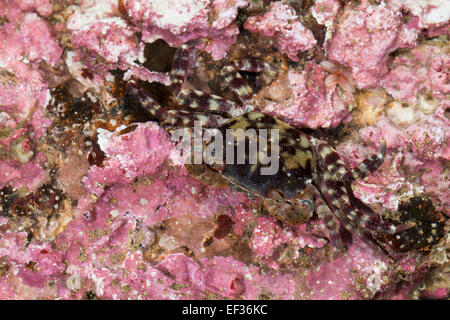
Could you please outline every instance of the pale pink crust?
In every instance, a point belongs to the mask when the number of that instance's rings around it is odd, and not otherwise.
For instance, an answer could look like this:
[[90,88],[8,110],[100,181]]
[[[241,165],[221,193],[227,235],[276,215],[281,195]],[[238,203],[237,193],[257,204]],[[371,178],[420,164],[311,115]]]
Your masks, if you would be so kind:
[[[10,157],[0,159],[0,187],[10,184],[17,188],[24,186],[33,191],[48,178],[48,174],[43,167],[47,159],[43,154],[33,149],[39,137],[43,135],[51,122],[44,117],[42,109],[47,103],[49,96],[48,86],[41,72],[38,68],[39,63],[46,63],[54,67],[63,52],[58,43],[51,33],[49,24],[35,13],[26,13],[19,11],[13,3],[2,4],[0,7],[6,14],[8,21],[0,25],[0,88],[0,123],[2,128],[9,127],[12,133],[0,138],[0,147],[10,153]],[[44,15],[52,11],[45,0],[39,12]],[[21,7],[34,8],[33,3],[22,3]]]
[[[211,54],[213,58],[220,59],[225,56],[230,46],[234,43],[239,32],[237,27],[234,23],[238,8],[246,6],[248,1],[242,0],[230,1],[216,0],[211,3],[200,0],[166,1],[151,1],[133,0],[123,1],[124,7],[119,9],[117,1],[105,0],[97,1],[87,0],[72,9],[73,13],[67,21],[67,27],[72,33],[72,43],[76,50],[70,54],[67,62],[72,73],[79,81],[87,86],[100,87],[104,78],[111,78],[108,71],[118,68],[126,71],[123,79],[129,81],[132,77],[151,82],[159,82],[169,85],[168,75],[164,73],[152,72],[141,65],[145,60],[143,56],[145,43],[150,43],[162,39],[172,46],[177,47],[188,41],[206,37],[210,40],[204,49]],[[85,79],[79,75],[79,70],[86,67],[94,73],[93,80]],[[137,37],[139,31],[142,35],[139,42]],[[97,57],[102,59],[99,64]]]
[[286,54],[292,61],[298,61],[297,53],[312,49],[316,43],[316,41],[311,31],[307,29],[302,25],[294,11],[290,6],[286,5],[279,1],[271,4],[270,9],[264,16],[251,17],[247,19],[244,26],[248,31],[260,33],[266,36],[275,38],[277,47],[281,52]]
[[308,127],[313,129],[320,128],[337,127],[349,115],[348,108],[349,104],[353,102],[353,97],[349,94],[339,88],[336,82],[327,87],[326,80],[328,73],[322,67],[312,62],[308,62],[305,67],[304,71],[300,73],[292,70],[288,71],[289,84],[292,91],[292,97],[281,103],[274,103],[269,105],[264,108],[264,112],[272,114],[289,123],[299,127]]
[[[155,124],[151,122],[138,128],[132,133],[123,135],[119,135],[121,128],[112,133],[106,130],[99,129],[99,135],[98,142],[101,148],[107,157],[104,167],[92,166],[84,180],[85,187],[91,192],[100,196],[103,192],[104,187],[117,183],[125,184],[133,181],[136,177],[156,173],[159,167],[167,160],[172,144],[164,131]],[[99,188],[99,183],[104,186]]]
[[53,5],[51,4],[51,0],[11,0],[7,2],[3,8],[3,4],[0,4],[0,12],[7,12],[7,16],[9,16],[10,10],[17,13],[21,11],[26,12],[37,12],[40,16],[47,17],[52,13],[53,9]]
[[337,31],[330,43],[328,49],[328,58],[350,68],[352,72],[353,77],[359,88],[372,88],[376,86],[380,78],[388,72],[387,64],[388,54],[396,49],[396,43],[397,37],[401,24],[400,16],[394,12],[382,6],[369,5],[365,2],[353,10],[348,6],[341,17],[337,27]]
[[[99,87],[105,78],[110,78],[108,71],[117,68],[128,71],[124,77],[127,81],[131,76],[150,81],[159,81],[167,84],[167,75],[160,73],[151,72],[138,64],[144,62],[144,43],[138,41],[136,34],[137,29],[130,25],[121,17],[117,7],[117,1],[88,1],[81,2],[80,7],[73,7],[73,12],[66,23],[68,30],[72,33],[71,43],[76,50],[69,52],[66,61],[73,76],[85,86]],[[91,79],[87,79],[81,75],[84,68],[90,69],[93,75]]]
[[432,37],[436,37],[441,35],[445,35],[450,36],[450,23],[448,23],[444,25],[443,26],[429,29],[426,33],[427,37],[432,38]]
[[423,44],[413,49],[407,54],[400,55],[393,61],[391,71],[382,79],[381,84],[395,99],[407,101],[414,104],[417,100],[417,96],[423,89],[427,89],[436,97],[442,97],[442,95],[450,93],[449,75],[450,65],[450,58],[446,52],[448,49],[448,45],[441,47],[429,43]]
[[312,14],[315,18],[319,24],[330,26],[333,22],[339,11],[341,7],[339,0],[316,0],[314,6],[312,9]]
[[45,62],[52,66],[56,64],[62,54],[62,50],[56,40],[52,36],[50,32],[49,25],[35,13],[29,13],[27,14],[22,14],[15,19],[0,26],[0,41],[2,45],[0,48],[0,70],[2,79],[0,82],[0,111],[5,109],[16,113],[20,119],[24,119],[31,110],[37,100],[40,106],[44,106],[48,97],[47,85],[38,69],[39,62]]
[[211,2],[200,0],[176,0],[162,1],[154,0],[150,1],[136,0],[126,0],[125,5],[127,14],[135,25],[141,26],[142,30],[142,39],[146,42],[152,42],[158,39],[162,39],[174,46],[179,46],[188,41],[205,37],[209,38],[212,41],[204,48],[216,59],[222,59],[226,54],[226,52],[235,41],[236,37],[239,32],[237,27],[234,23],[237,13],[237,9],[247,5],[247,0],[234,0],[230,1],[220,0],[216,0]]
[[[442,114],[448,106],[448,102],[443,102],[442,106],[433,114],[427,115],[417,112],[416,118],[412,124],[403,128],[399,128],[392,121],[382,116],[375,127],[368,127],[361,130],[360,135],[364,140],[376,145],[383,136],[388,147],[388,155],[382,167],[363,181],[355,181],[354,186],[355,195],[368,204],[379,204],[390,210],[397,210],[399,203],[422,188],[425,193],[433,195],[438,200],[436,203],[439,210],[449,213],[450,201],[449,193],[445,191],[450,187],[444,162],[448,160],[449,153],[450,121]],[[354,166],[361,161],[364,157],[358,144],[349,142],[339,145],[338,150],[343,157],[349,162],[350,166]]]
[[251,242],[251,247],[254,255],[266,263],[275,270],[279,270],[282,258],[280,256],[288,252],[279,249],[288,247],[292,251],[297,252],[293,258],[295,259],[299,257],[298,251],[309,248],[323,248],[326,244],[326,240],[314,234],[320,234],[318,224],[308,232],[306,230],[306,225],[295,227],[282,227],[272,218],[264,217],[256,218],[256,226],[254,227]]
[[113,66],[117,65],[123,68],[134,64],[134,60],[138,60],[143,55],[143,44],[139,44],[133,30],[129,28],[123,19],[114,17],[115,18],[106,18],[87,25],[73,32],[72,37],[72,44],[76,47],[83,47],[97,54],[102,57]]
[[449,23],[450,17],[450,3],[445,0],[387,0],[385,5],[395,11],[398,11],[402,10],[409,13],[411,15],[418,17],[419,21],[419,28],[434,28],[441,27]]
[[414,48],[417,44],[417,40],[419,35],[421,31],[419,24],[419,20],[416,16],[412,16],[407,23],[402,24],[401,28],[398,34],[396,46],[399,48]]
[[389,267],[388,261],[372,255],[372,251],[367,248],[359,239],[354,239],[355,243],[348,250],[345,255],[338,257],[332,262],[324,262],[316,272],[310,272],[306,277],[308,286],[315,288],[308,297],[310,299],[332,299],[336,300],[361,299],[361,298],[370,299],[379,293],[388,289],[391,284],[389,280],[393,275]]

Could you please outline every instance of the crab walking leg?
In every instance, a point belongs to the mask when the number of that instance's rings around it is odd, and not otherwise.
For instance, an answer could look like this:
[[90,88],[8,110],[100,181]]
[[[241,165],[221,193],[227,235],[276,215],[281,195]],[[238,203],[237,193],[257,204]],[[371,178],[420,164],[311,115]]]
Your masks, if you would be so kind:
[[364,160],[348,174],[348,173],[343,177],[341,177],[347,181],[350,181],[363,178],[367,176],[372,172],[376,170],[383,164],[386,153],[386,142],[383,138],[380,143],[380,149],[378,153],[372,155]]
[[146,109],[149,113],[157,119],[163,121],[168,118],[167,117],[166,111],[147,94],[143,88],[136,84],[128,84],[127,87],[130,94],[137,98],[140,103],[141,103],[142,107]]
[[168,110],[167,113],[167,120],[163,121],[162,125],[172,128],[184,128],[191,127],[193,128],[196,123],[203,127],[208,128],[214,128],[228,120],[228,119],[221,116],[212,114],[206,115],[205,114],[179,110]]
[[315,139],[317,147],[316,148],[318,153],[321,158],[320,164],[323,170],[331,174],[332,178],[336,180],[345,181],[349,182],[357,179],[364,178],[377,169],[383,164],[386,151],[386,143],[384,139],[380,142],[380,149],[378,153],[372,155],[361,162],[358,166],[351,170],[348,170],[337,152],[327,143],[323,141]]
[[244,105],[248,104],[248,101],[253,97],[253,93],[247,82],[239,73],[239,71],[260,72],[271,68],[269,64],[264,62],[253,59],[243,59],[245,60],[231,62],[226,65],[220,72],[220,74],[223,78],[225,82],[236,94],[240,100]]
[[182,85],[191,69],[192,69],[196,62],[196,50],[194,46],[207,40],[200,39],[183,45],[176,50],[172,65],[172,69],[170,73],[170,78],[171,82],[170,87],[178,104],[190,109],[197,111],[219,112],[220,113],[226,112],[233,116],[242,114],[245,111],[233,102],[216,95],[210,94],[197,90],[182,89]]
[[341,215],[337,216],[341,223],[349,232],[354,233],[366,244],[374,251],[381,255],[385,255],[395,261],[395,260],[388,251],[377,242],[369,231],[366,230],[362,227],[355,226],[351,221],[341,214]]
[[184,44],[176,50],[173,60],[172,64],[172,68],[170,74],[170,88],[176,97],[181,92],[181,88],[183,83],[190,72],[193,68],[195,64],[196,60],[196,51],[195,46],[204,42],[208,40],[205,39],[199,39]]
[[336,249],[340,249],[342,247],[342,243],[339,231],[339,224],[333,213],[319,194],[319,198],[315,198],[316,211],[318,215],[321,220],[321,226],[324,232],[328,235],[329,240],[330,238],[331,243]]
[[368,210],[364,211],[358,208],[353,206],[348,195],[345,186],[333,180],[330,175],[326,173],[323,178],[324,179],[321,190],[327,200],[328,204],[332,207],[333,211],[339,215],[344,217],[349,220],[355,225],[383,234],[394,234],[408,229],[413,226],[409,224],[395,225],[384,220],[373,212]]
[[265,70],[271,70],[276,71],[274,67],[273,69],[270,64],[260,60],[247,58],[247,59],[238,60],[228,63],[227,66],[231,66],[236,72],[238,71],[255,72],[255,73],[264,71]]
[[[355,219],[351,220],[352,215],[345,214],[343,210],[349,210],[349,208],[343,209],[339,207],[335,206],[335,201],[330,207],[330,212],[334,212],[334,216],[343,227],[351,233],[355,233],[360,239],[376,252],[382,255],[383,254],[394,260],[388,251],[384,248],[379,245],[370,232],[366,230],[364,225],[359,224]],[[329,187],[323,185],[321,189],[327,188]],[[339,226],[337,231],[339,234]],[[340,233],[339,235],[339,241],[340,239]]]
[[235,103],[216,95],[210,94],[197,90],[192,90],[182,89],[176,99],[179,104],[188,108],[194,111],[212,112],[221,113],[226,113],[232,116],[236,116],[245,113],[243,109]]
[[340,249],[342,247],[342,243],[339,231],[339,221],[335,218],[331,208],[327,205],[325,200],[315,185],[308,185],[308,189],[314,201],[314,205],[316,212],[321,220],[320,225],[322,230],[328,237],[331,243],[336,249]]

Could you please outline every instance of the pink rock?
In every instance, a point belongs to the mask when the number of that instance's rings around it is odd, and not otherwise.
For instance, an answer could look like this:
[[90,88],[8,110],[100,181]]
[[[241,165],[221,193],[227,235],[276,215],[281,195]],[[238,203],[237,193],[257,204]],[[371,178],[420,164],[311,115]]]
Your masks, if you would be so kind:
[[[258,199],[250,200],[245,193],[207,185],[189,175],[174,152],[174,146],[165,132],[153,122],[147,122],[124,134],[98,129],[98,142],[106,157],[103,167],[92,165],[83,181],[87,193],[79,199],[75,216],[55,238],[44,243],[33,239],[28,243],[26,232],[8,231],[11,217],[0,217],[0,298],[80,299],[88,292],[104,299],[202,299],[214,297],[221,299],[313,299],[410,298],[409,291],[397,290],[398,270],[408,274],[408,290],[424,275],[415,253],[398,255],[398,264],[394,266],[386,257],[375,252],[355,236],[347,251],[329,262],[327,244],[316,217],[302,226],[283,225],[258,210]],[[440,211],[449,213],[450,200],[447,162],[450,158],[448,109],[448,56],[443,48],[429,44],[422,44],[392,61],[392,70],[385,76],[387,54],[396,47],[412,48],[421,27],[443,28],[443,24],[432,17],[442,16],[430,6],[405,0],[397,2],[412,15],[408,23],[402,25],[391,0],[387,5],[371,6],[364,1],[356,10],[347,5],[329,50],[340,50],[335,60],[350,68],[360,88],[381,83],[395,99],[420,102],[417,97],[424,89],[430,91],[438,104],[423,114],[418,110],[409,124],[399,128],[385,116],[379,118],[375,125],[353,133],[336,148],[350,168],[357,165],[368,155],[376,151],[382,136],[387,140],[388,151],[385,164],[366,179],[353,183],[355,195],[365,202],[378,208],[395,210],[399,202],[417,192],[429,194]],[[223,57],[239,31],[233,22],[239,8],[246,5],[247,1],[216,0],[208,3],[200,0],[168,1],[124,1],[125,10],[112,0],[95,1],[90,0],[73,7],[74,13],[68,23],[76,49],[65,55],[74,77],[85,67],[94,72],[93,84],[101,84],[112,67],[127,70],[125,80],[133,77],[167,83],[167,74],[149,72],[135,62],[142,56],[143,43],[135,37],[136,31],[143,31],[144,41],[161,38],[176,46],[186,41],[207,37],[212,39],[206,49],[216,58]],[[47,0],[33,2],[0,2],[0,9],[10,21],[0,25],[0,132],[9,127],[10,134],[0,136],[0,148],[7,151],[8,159],[0,159],[0,188],[8,184],[15,188],[26,187],[32,190],[46,180],[45,156],[37,151],[31,158],[10,157],[13,144],[25,155],[50,124],[41,109],[49,100],[47,84],[38,66],[41,61],[54,66],[59,63],[61,49],[51,34],[52,27],[36,15],[22,10],[36,10],[44,17],[53,9]],[[288,70],[288,79],[292,97],[286,101],[270,105],[265,110],[297,126],[320,128],[336,127],[348,118],[348,106],[355,103],[350,86],[336,76],[338,71],[310,61],[305,63],[303,71]],[[294,59],[299,51],[307,50],[316,42],[288,6],[277,1],[263,17],[252,17],[248,23],[254,30],[274,37],[280,49]],[[186,214],[208,225],[206,234],[200,236],[199,247],[206,250],[199,259],[194,259],[180,252],[178,240],[154,228],[165,220],[176,225]],[[339,1],[317,0],[313,9],[319,23],[331,26],[339,10]],[[229,215],[234,224],[231,236],[219,239],[212,237],[213,215]],[[157,263],[149,263],[146,250],[154,245],[167,250]],[[444,288],[423,293],[428,298],[442,298],[449,292]],[[239,238],[244,239],[242,252],[233,248]],[[219,250],[215,251],[205,244],[211,238]],[[30,114],[23,127],[18,124]]]
[[269,218],[258,218],[257,221],[258,225],[254,228],[252,240],[252,248],[254,254],[263,257],[268,257],[272,256],[274,249],[280,244],[280,240],[281,226],[275,225],[273,219]]
[[382,81],[382,84],[394,98],[401,100],[406,100],[415,101],[417,95],[423,87],[423,80],[425,75],[423,70],[412,69],[404,65],[400,65],[394,69],[385,76]]
[[205,275],[203,271],[199,265],[193,259],[189,258],[183,254],[172,254],[162,261],[156,268],[161,271],[172,275],[177,282],[186,283],[197,287],[202,290],[206,289],[205,288]]
[[388,0],[386,2],[388,7],[392,8],[392,10],[397,11],[403,10],[419,18],[419,24],[420,28],[429,28],[441,26],[448,23],[450,19],[450,5],[448,1],[442,0],[433,0],[429,1],[425,0]]
[[335,84],[331,87],[327,86],[325,81],[327,74],[320,66],[312,62],[308,62],[305,66],[305,70],[301,73],[289,69],[288,77],[292,91],[292,98],[280,104],[277,103],[271,104],[264,108],[264,112],[275,115],[286,122],[299,127],[303,126],[315,129],[321,127],[325,128],[332,127],[336,127],[349,115],[347,107],[353,97],[347,93],[340,90]]
[[37,61],[45,61],[52,66],[58,61],[63,51],[59,46],[58,42],[52,36],[50,32],[49,25],[35,13],[29,13],[23,15],[20,20],[6,23],[0,26],[1,31],[0,40],[3,43],[0,52],[0,58],[4,69],[9,61],[22,61],[25,63]]
[[[172,45],[177,46],[188,41],[205,37],[209,38],[212,41],[206,46],[205,50],[211,54],[215,59],[219,59],[225,56],[228,49],[235,40],[238,33],[238,28],[233,22],[237,15],[237,9],[247,5],[247,0],[228,1],[224,0],[216,0],[211,3],[199,0],[166,1],[162,2],[157,0],[153,1],[131,0],[125,2],[126,14],[130,17],[134,24],[142,26],[142,39],[146,42],[152,42],[158,39],[162,39]],[[214,17],[211,22],[209,20],[210,15]]]
[[143,44],[138,42],[133,29],[129,27],[123,19],[116,17],[111,18],[107,18],[85,25],[81,28],[74,31],[72,37],[72,44],[76,47],[83,47],[99,55],[112,65],[110,67],[118,66],[124,69],[130,66],[135,65],[134,61],[139,60],[143,63]]
[[50,0],[12,0],[14,1],[9,1],[12,5],[17,6],[21,10],[25,12],[28,11],[32,11],[36,10],[41,16],[47,17],[52,13],[53,9],[53,7]]
[[0,48],[0,104],[1,124],[2,128],[9,127],[10,133],[0,137],[0,146],[9,152],[10,158],[0,159],[0,165],[3,173],[0,178],[0,184],[5,185],[9,183],[16,187],[27,186],[31,191],[47,178],[47,174],[42,167],[46,160],[44,155],[33,150],[37,139],[43,135],[50,123],[44,116],[41,107],[46,105],[49,98],[47,85],[38,69],[38,64],[44,61],[51,65],[56,64],[62,52],[57,42],[51,35],[49,25],[34,13],[25,14],[15,12],[17,18],[0,26],[0,40],[3,44]]
[[364,1],[359,7],[352,11],[349,5],[341,17],[336,34],[331,41],[328,48],[328,56],[330,60],[338,62],[350,68],[352,72],[353,77],[359,88],[372,88],[376,86],[380,78],[385,75],[388,71],[386,63],[390,52],[396,49],[396,42],[399,29],[401,25],[400,16],[387,8],[383,6],[373,6]]
[[450,58],[444,51],[437,46],[427,44],[423,44],[410,51],[410,54],[398,56],[393,62],[391,71],[382,79],[381,83],[394,98],[412,103],[416,102],[418,93],[425,88],[431,91],[437,98],[442,94],[447,94],[450,90],[450,86],[448,82],[450,66]]
[[[375,204],[379,203],[391,210],[396,210],[400,201],[407,199],[423,187],[423,192],[432,195],[439,200],[437,208],[447,213],[450,200],[447,190],[450,186],[441,159],[447,157],[450,122],[441,112],[445,109],[445,105],[434,114],[418,117],[416,122],[403,129],[398,128],[386,118],[381,118],[375,127],[367,127],[360,131],[361,138],[375,146],[384,138],[388,148],[388,156],[383,165],[366,179],[356,181],[353,185],[354,194],[366,203]],[[371,152],[375,151],[376,147],[371,151],[363,151],[359,144],[349,143],[339,145],[338,151],[348,162],[351,168],[360,162]],[[420,182],[408,178],[413,174],[418,178]]]
[[306,231],[306,225],[295,227],[282,227],[278,225],[276,220],[271,217],[261,217],[256,220],[256,225],[254,229],[251,243],[253,252],[253,254],[265,261],[269,265],[276,270],[280,269],[278,261],[280,251],[277,252],[278,249],[288,247],[292,250],[300,250],[304,248],[321,248],[328,242],[323,237],[319,238],[313,233],[318,231],[316,230],[312,230]]
[[414,48],[417,44],[417,40],[418,36],[421,31],[421,29],[419,26],[419,19],[414,16],[409,19],[409,22],[406,23],[402,25],[398,35],[397,40],[396,46],[399,48]]
[[45,156],[41,153],[38,153],[32,161],[24,164],[21,164],[15,161],[8,160],[4,160],[0,161],[0,169],[2,173],[0,177],[0,186],[4,186],[10,184],[17,188],[22,186],[26,186],[30,190],[34,190],[43,182],[47,179],[47,172],[43,168],[43,167],[47,160]]
[[436,37],[441,35],[445,35],[450,36],[450,23],[449,23],[440,27],[432,28],[426,32],[427,37],[432,38],[432,37]]
[[329,26],[333,23],[334,19],[339,11],[341,7],[339,0],[317,0],[314,5],[312,9],[312,14],[315,18],[319,24]]
[[37,67],[39,62],[44,61],[51,65],[55,65],[62,54],[62,50],[56,40],[51,35],[48,24],[34,13],[19,15],[18,20],[13,20],[0,26],[0,41],[2,45],[0,48],[0,67],[3,79],[0,83],[0,111],[4,110],[11,111],[19,115],[19,119],[25,119],[37,102],[41,107],[47,103],[48,95],[47,85]]
[[121,128],[111,133],[100,128],[98,142],[102,150],[106,155],[105,166],[101,168],[95,166],[91,168],[87,176],[84,181],[86,187],[92,191],[99,190],[96,186],[98,180],[104,185],[110,185],[114,183],[128,183],[139,176],[157,173],[158,169],[168,157],[169,153],[172,149],[172,145],[166,133],[154,123],[150,122],[144,125],[140,125],[135,131],[123,135],[119,135]]
[[258,272],[258,268],[254,266],[248,266],[241,262],[235,260],[231,257],[220,257],[218,256],[210,260],[202,259],[202,263],[206,266],[205,280],[209,289],[223,296],[236,298],[241,297],[245,299],[258,299],[261,294],[268,294],[279,297],[281,299],[292,299],[295,287],[295,282],[290,275],[280,275],[270,272],[268,274],[262,275]]
[[307,276],[307,284],[312,289],[307,295],[307,299],[352,299],[371,298],[387,289],[390,284],[388,280],[391,275],[386,258],[374,254],[372,250],[368,250],[365,244],[355,237],[353,244],[345,254],[338,257],[333,261],[321,263],[320,267],[310,271]]
[[272,3],[270,7],[270,10],[261,17],[251,17],[247,19],[244,26],[247,30],[264,34],[265,36],[274,37],[276,40],[277,46],[281,52],[287,54],[290,59],[294,61],[298,61],[297,53],[300,51],[306,51],[312,49],[316,43],[316,41],[311,31],[307,29],[302,25],[294,11],[290,6],[283,4],[281,1]]
[[[26,284],[32,287],[43,287],[47,280],[55,279],[60,276],[64,269],[62,262],[63,252],[52,251],[50,243],[34,243],[26,248],[24,246],[27,234],[23,232],[21,233],[11,233],[7,234],[0,239],[0,257],[7,256],[9,259],[10,264],[15,264],[19,265],[17,268],[18,275],[24,282]],[[37,270],[29,270],[24,266],[33,261]]]

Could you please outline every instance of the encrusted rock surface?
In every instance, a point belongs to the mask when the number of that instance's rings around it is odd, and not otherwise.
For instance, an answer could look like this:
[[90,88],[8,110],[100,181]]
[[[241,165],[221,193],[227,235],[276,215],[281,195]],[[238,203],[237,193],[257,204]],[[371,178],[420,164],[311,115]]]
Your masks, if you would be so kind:
[[[448,243],[450,136],[449,32],[450,12],[447,0],[413,1],[406,0],[364,1],[317,0],[299,7],[292,1],[279,1],[263,6],[252,0],[144,0],[20,1],[0,1],[0,299],[368,299],[449,298]],[[126,92],[126,82],[135,79],[143,80],[149,93],[163,106],[173,104],[167,86],[174,47],[203,38],[209,40],[198,45],[197,65],[186,85],[235,99],[214,81],[219,69],[232,58],[244,59],[247,54],[276,65],[277,74],[245,75],[256,94],[256,107],[294,126],[315,132],[335,147],[351,168],[377,149],[382,137],[387,141],[387,157],[382,167],[365,179],[352,183],[356,196],[390,221],[403,222],[426,217],[415,227],[439,223],[438,243],[397,253],[396,262],[372,250],[356,236],[345,252],[334,254],[316,216],[300,227],[283,224],[263,211],[260,201],[222,184],[210,185],[193,177],[183,165],[168,134]],[[380,239],[394,246],[400,246],[393,237]]]

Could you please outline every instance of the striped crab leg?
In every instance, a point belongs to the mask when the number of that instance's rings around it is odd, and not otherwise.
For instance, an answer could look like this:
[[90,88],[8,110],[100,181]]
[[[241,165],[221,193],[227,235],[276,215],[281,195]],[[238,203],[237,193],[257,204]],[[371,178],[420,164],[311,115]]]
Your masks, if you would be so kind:
[[199,39],[182,45],[176,50],[172,65],[172,69],[170,73],[170,88],[172,91],[178,104],[194,111],[202,112],[206,111],[220,113],[227,113],[234,115],[241,108],[234,103],[216,95],[210,94],[197,90],[184,89],[182,86],[187,77],[192,71],[196,63],[196,46],[207,41],[206,39]]
[[237,61],[233,61],[224,66],[220,72],[220,74],[229,88],[235,93],[243,105],[248,105],[253,96],[253,92],[245,79],[241,75],[239,71],[253,72],[258,73],[267,70],[275,71],[270,64],[259,60],[253,59],[244,59]]
[[329,173],[332,177],[332,179],[349,182],[357,179],[361,179],[367,176],[372,172],[378,169],[384,161],[384,158],[386,154],[386,143],[384,139],[381,140],[379,152],[370,156],[362,161],[359,165],[351,170],[347,169],[344,163],[337,152],[334,151],[326,142],[315,139],[318,153],[321,157],[321,160],[320,164],[323,170]]

